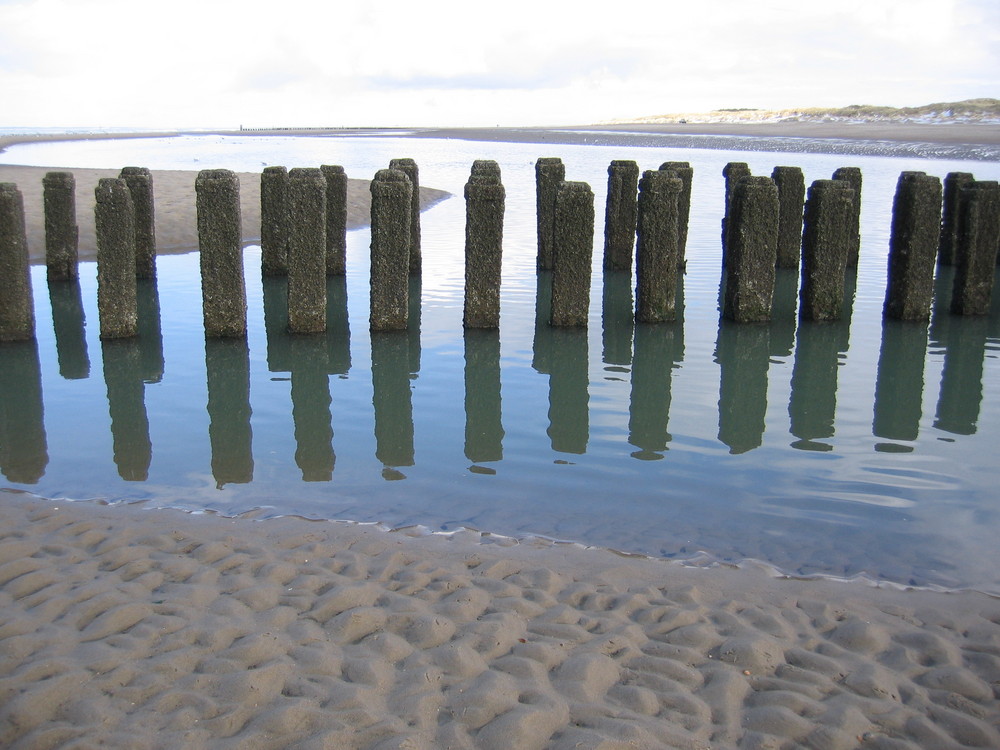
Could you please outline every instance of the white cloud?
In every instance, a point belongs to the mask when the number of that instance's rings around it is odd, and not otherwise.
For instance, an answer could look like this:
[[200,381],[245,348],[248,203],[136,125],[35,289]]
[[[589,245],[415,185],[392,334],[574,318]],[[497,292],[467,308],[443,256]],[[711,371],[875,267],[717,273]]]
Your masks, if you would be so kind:
[[176,0],[168,4],[137,3],[132,0],[29,0],[0,4],[0,81],[6,126],[110,125],[179,126],[409,124],[534,124],[574,122],[726,106],[817,106],[855,103],[920,104],[935,100],[995,95],[995,71],[1000,68],[999,13],[991,0],[842,0],[836,5],[786,0],[706,0],[677,8],[658,0],[639,0],[592,14],[571,3],[512,0],[496,7],[449,0],[428,3],[388,0],[377,3],[239,2],[232,0]]

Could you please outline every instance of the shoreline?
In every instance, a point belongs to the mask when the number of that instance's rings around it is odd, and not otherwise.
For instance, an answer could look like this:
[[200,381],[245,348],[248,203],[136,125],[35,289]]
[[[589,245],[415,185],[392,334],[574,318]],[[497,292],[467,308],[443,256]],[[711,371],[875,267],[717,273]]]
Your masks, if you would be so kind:
[[763,569],[697,568],[539,540],[519,543],[466,531],[443,536],[289,517],[259,520],[121,505],[47,501],[22,493],[0,492],[0,643],[6,658],[0,662],[0,741],[11,747],[54,746],[81,739],[111,747],[208,748],[221,746],[401,748],[744,747],[918,748],[1000,744],[1000,602],[983,594],[898,590],[840,582],[776,578]]

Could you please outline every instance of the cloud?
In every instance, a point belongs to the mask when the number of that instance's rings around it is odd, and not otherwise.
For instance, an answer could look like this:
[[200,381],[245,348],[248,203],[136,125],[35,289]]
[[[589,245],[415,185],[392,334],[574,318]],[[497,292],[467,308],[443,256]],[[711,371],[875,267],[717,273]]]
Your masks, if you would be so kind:
[[500,6],[484,6],[457,0],[440,0],[432,5],[396,0],[373,3],[339,3],[180,0],[154,5],[125,0],[28,0],[0,3],[0,88],[5,94],[5,124],[48,125],[70,122],[100,125],[221,126],[254,118],[298,124],[371,124],[404,111],[410,124],[484,122],[568,122],[727,106],[802,106],[858,103],[919,104],[936,99],[995,95],[995,72],[1000,66],[1000,11],[992,0],[841,0],[838,4],[803,3],[799,0],[709,0],[681,5],[641,0],[593,14],[566,3],[509,0]]

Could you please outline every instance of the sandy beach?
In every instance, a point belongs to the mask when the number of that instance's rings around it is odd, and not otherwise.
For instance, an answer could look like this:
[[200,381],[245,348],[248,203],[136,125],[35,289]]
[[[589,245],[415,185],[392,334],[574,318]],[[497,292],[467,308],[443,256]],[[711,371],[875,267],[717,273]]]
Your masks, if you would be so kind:
[[1000,746],[1000,602],[979,594],[889,590],[848,583],[776,579],[763,570],[699,569],[541,541],[517,544],[469,532],[446,537],[291,518],[260,521],[121,506],[58,503],[0,492],[0,745],[12,748],[102,747],[129,748],[943,748]]
[[[804,747],[817,750],[1000,747],[1000,600],[979,593],[906,590],[858,581],[792,580],[759,566],[700,568],[542,540],[513,541],[467,530],[450,536],[296,518],[232,518],[123,504],[54,501],[0,489],[0,748],[183,748],[433,750],[438,748],[776,750]],[[0,166],[0,181],[17,183],[24,194],[32,256],[42,258],[41,177],[50,170],[76,174],[82,257],[96,248],[88,200],[98,179],[117,171]],[[195,250],[194,172],[153,172],[159,252]],[[259,175],[241,175],[245,242],[259,237]],[[368,223],[368,181],[351,180],[351,226]],[[427,204],[444,196],[425,188]]]

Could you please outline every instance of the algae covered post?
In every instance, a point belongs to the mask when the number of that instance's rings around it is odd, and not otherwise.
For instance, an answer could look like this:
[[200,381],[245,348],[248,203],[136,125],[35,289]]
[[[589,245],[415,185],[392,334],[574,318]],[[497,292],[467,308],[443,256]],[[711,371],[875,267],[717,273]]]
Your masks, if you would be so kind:
[[22,193],[14,183],[0,183],[0,341],[30,340],[35,336],[35,324]]
[[536,182],[537,258],[537,270],[552,270],[553,265],[554,217],[556,193],[559,185],[565,178],[565,166],[559,157],[542,157],[537,159],[535,166]]
[[955,265],[955,259],[958,243],[959,224],[964,198],[967,194],[962,190],[975,182],[974,174],[961,172],[949,172],[943,180],[943,198],[941,232],[938,253],[938,265]]
[[326,327],[326,179],[320,169],[296,168],[289,172],[287,199],[287,212],[289,229],[288,246],[288,328],[291,333],[322,333]]
[[67,172],[48,172],[43,179],[44,226],[45,230],[47,277],[48,281],[62,281],[78,278],[78,245],[79,229],[76,216],[75,185],[74,174]]
[[722,232],[721,236],[722,248],[722,265],[726,266],[729,241],[729,234],[731,223],[732,203],[737,184],[744,177],[750,176],[751,172],[747,162],[729,162],[723,169],[723,175],[725,183],[725,199],[724,216],[722,220]]
[[409,230],[409,256],[408,267],[410,275],[420,275],[422,268],[421,235],[420,224],[419,169],[414,159],[410,158],[395,158],[390,160],[389,168],[399,170],[406,174],[411,184]]
[[772,172],[772,178],[777,186],[779,199],[779,224],[777,246],[777,268],[798,269],[802,246],[803,214],[805,195],[805,185],[804,176],[800,168],[788,166],[775,166]]
[[859,167],[840,167],[833,172],[832,179],[841,180],[847,183],[854,191],[852,204],[850,244],[848,248],[847,268],[857,268],[860,254],[860,220],[863,177]]
[[803,320],[824,321],[838,320],[842,315],[847,263],[853,236],[853,190],[845,180],[815,180],[809,189],[805,209],[802,243],[802,278],[799,313]]
[[119,177],[125,180],[131,194],[135,212],[135,232],[136,278],[151,279],[156,277],[156,267],[155,258],[156,254],[153,179],[150,170],[144,167],[126,167],[121,170]]
[[101,178],[95,191],[95,218],[97,242],[98,304],[101,339],[126,338],[138,334],[137,291],[135,264],[135,211],[131,193],[124,179]]
[[338,165],[322,165],[320,168],[326,180],[326,274],[330,276],[341,276],[346,274],[346,256],[347,204],[348,181],[344,168]]
[[645,171],[639,185],[638,210],[638,239],[636,255],[636,320],[644,324],[669,321],[676,319],[675,302],[679,250],[678,211],[679,199],[684,187],[683,182],[670,171]]
[[950,311],[959,315],[989,315],[993,289],[1000,231],[1000,185],[995,181],[978,181],[962,189],[962,213],[956,253],[956,270]]
[[637,207],[637,189],[639,177],[639,167],[635,161],[625,160],[615,160],[608,166],[608,188],[605,217],[604,269],[611,271],[631,271],[636,237]]
[[762,322],[770,320],[776,272],[776,250],[779,214],[778,189],[771,178],[747,176],[739,180],[733,189],[731,211],[728,220],[728,239],[725,290],[723,310],[724,317],[737,322]]
[[411,238],[410,227],[412,184],[405,172],[395,169],[382,169],[377,172],[370,186],[372,199],[371,212],[370,327],[372,331],[404,330],[408,325],[408,282]]
[[263,276],[287,276],[288,230],[287,212],[288,170],[283,166],[268,166],[262,171],[260,188],[261,204],[261,259]]
[[464,324],[465,328],[498,328],[500,315],[500,291],[505,192],[498,163],[490,160],[477,160],[473,165],[469,179],[465,187],[466,211]]
[[887,285],[883,316],[901,320],[925,320],[929,319],[937,250],[939,242],[941,213],[942,187],[939,179],[921,172],[903,172],[898,179],[893,203]]
[[560,183],[555,202],[551,323],[555,326],[586,326],[588,322],[592,265],[594,226],[594,195],[587,182],[570,182]]
[[686,261],[686,249],[694,172],[689,162],[683,161],[668,161],[660,165],[660,170],[672,172],[674,176],[681,180],[683,187],[678,199],[678,264],[684,268]]
[[241,247],[241,221],[239,179],[231,170],[201,170],[196,180],[196,198],[205,334],[210,337],[241,337],[246,335],[247,329],[246,311],[247,307]]

